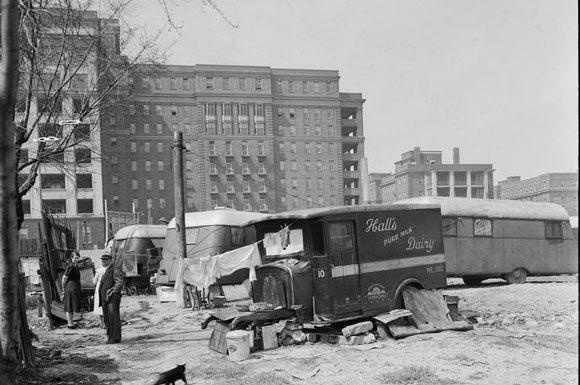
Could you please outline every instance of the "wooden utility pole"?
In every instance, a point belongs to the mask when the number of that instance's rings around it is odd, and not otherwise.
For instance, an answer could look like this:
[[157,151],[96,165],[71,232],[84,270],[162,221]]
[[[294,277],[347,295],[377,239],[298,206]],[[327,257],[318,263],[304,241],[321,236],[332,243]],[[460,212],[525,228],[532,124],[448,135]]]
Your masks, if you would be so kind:
[[184,183],[183,160],[183,133],[179,131],[174,133],[173,154],[174,194],[175,202],[175,221],[177,236],[177,243],[178,273],[175,286],[176,302],[176,307],[185,308],[185,286],[183,282],[183,271],[186,255],[185,221],[184,204]]

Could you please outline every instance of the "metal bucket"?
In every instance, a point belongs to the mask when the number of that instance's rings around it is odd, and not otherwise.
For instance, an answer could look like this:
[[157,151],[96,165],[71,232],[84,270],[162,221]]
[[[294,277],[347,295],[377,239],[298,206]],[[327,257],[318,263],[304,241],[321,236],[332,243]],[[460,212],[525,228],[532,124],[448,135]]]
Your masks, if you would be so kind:
[[226,338],[228,349],[228,357],[230,361],[242,361],[248,359],[250,356],[250,341],[249,343],[250,333],[243,330],[235,330],[227,333]]

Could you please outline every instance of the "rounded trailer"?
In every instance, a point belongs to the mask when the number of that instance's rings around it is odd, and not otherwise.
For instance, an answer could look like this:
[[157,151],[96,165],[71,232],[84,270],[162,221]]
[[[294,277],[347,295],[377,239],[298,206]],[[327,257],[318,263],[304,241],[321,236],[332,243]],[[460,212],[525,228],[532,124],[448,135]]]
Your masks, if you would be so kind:
[[[238,211],[231,209],[217,209],[215,210],[185,213],[186,258],[199,258],[224,253],[253,243],[256,239],[255,231],[251,228],[244,228],[249,221],[264,218],[266,214],[252,212]],[[174,285],[178,271],[177,252],[177,244],[178,236],[175,223],[175,217],[167,224],[167,234],[164,244],[163,253],[156,280],[159,285]],[[225,285],[240,284],[248,278],[249,269],[241,269],[232,274],[218,279],[218,285]]]
[[167,229],[165,225],[131,225],[122,228],[117,231],[114,237],[111,251],[116,265],[122,269],[125,275],[125,281],[126,291],[130,294],[135,294],[140,291],[149,289],[151,275],[157,271],[161,257],[161,252]]
[[578,257],[577,242],[572,230],[568,214],[562,206],[551,203],[508,200],[493,200],[466,198],[440,197],[419,197],[399,201],[395,204],[423,203],[440,205],[441,212],[447,271],[448,277],[461,277],[466,285],[476,285],[489,278],[501,278],[510,283],[524,283],[528,276],[543,275],[576,274],[578,270]]

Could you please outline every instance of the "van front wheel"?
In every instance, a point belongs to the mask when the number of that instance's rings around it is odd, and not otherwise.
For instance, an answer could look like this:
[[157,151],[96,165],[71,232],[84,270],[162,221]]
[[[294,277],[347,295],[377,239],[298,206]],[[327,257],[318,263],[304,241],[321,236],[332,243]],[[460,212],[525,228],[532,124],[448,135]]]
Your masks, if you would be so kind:
[[478,276],[463,276],[462,279],[465,285],[468,286],[478,286],[483,280],[483,278]]
[[503,278],[507,283],[512,284],[524,284],[527,278],[527,271],[522,268],[518,268],[516,269],[510,273],[503,276]]

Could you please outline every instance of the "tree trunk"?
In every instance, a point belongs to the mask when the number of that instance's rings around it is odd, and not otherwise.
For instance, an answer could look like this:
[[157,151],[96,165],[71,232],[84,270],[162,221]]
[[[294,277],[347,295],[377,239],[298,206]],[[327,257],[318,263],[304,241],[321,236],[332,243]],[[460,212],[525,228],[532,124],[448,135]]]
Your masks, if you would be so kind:
[[14,147],[14,109],[16,97],[18,73],[19,45],[18,25],[20,20],[17,0],[1,0],[0,15],[0,161],[0,358],[10,363],[18,364],[19,350],[19,319],[17,290],[19,282],[17,243],[16,190],[15,177],[16,163]]

